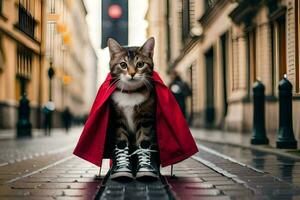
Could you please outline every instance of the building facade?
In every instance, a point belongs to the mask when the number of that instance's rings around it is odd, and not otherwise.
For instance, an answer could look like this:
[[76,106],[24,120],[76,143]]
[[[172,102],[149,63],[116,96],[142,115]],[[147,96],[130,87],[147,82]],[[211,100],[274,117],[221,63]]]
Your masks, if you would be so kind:
[[[192,0],[184,0],[172,1],[166,0],[159,3],[164,13],[160,16],[165,16],[164,29],[157,37],[161,38],[166,47],[164,50],[168,56],[159,59],[165,59],[166,69],[178,71],[193,89],[193,95],[188,101],[190,113],[194,126],[209,128],[218,128],[231,131],[246,132],[251,132],[252,128],[253,106],[253,97],[252,88],[255,81],[259,80],[265,85],[266,105],[266,127],[268,133],[276,133],[279,125],[278,85],[285,73],[288,79],[293,85],[293,118],[294,132],[299,140],[300,135],[299,116],[300,111],[299,94],[299,41],[299,2],[295,0],[259,0],[255,1],[207,0],[200,1]],[[157,13],[156,6],[150,6],[147,17],[152,20]],[[149,34],[156,28],[154,24],[149,23]],[[151,5],[157,1],[149,1]]]
[[[43,114],[42,109],[49,100],[53,101],[56,108],[54,114],[53,126],[57,127],[62,125],[62,112],[67,106],[76,118],[81,118],[88,113],[92,98],[96,92],[96,83],[97,57],[89,39],[88,28],[85,19],[87,12],[84,4],[82,0],[75,1],[71,0],[0,0],[0,129],[5,128],[15,128],[17,121],[17,110],[22,91],[24,90],[30,102],[31,113],[30,118],[33,128],[38,128],[43,126]],[[50,65],[54,71],[54,75],[51,82],[51,87],[48,75]]]
[[[52,88],[53,92],[51,98],[55,104],[56,110],[54,119],[58,125],[61,120],[61,112],[68,107],[75,118],[80,118],[87,114],[92,100],[96,92],[97,57],[95,51],[90,42],[89,37],[87,24],[85,19],[87,12],[83,1],[81,0],[74,1],[70,0],[47,0],[47,26],[46,49],[47,64],[49,69],[51,63],[55,73],[52,84]],[[51,99],[48,94],[48,99]]]
[[10,128],[15,127],[17,119],[17,108],[21,93],[21,89],[24,89],[31,103],[31,121],[34,127],[39,126],[39,109],[43,102],[42,95],[42,84],[43,86],[41,75],[43,71],[44,55],[44,50],[43,46],[44,34],[43,30],[44,26],[44,19],[43,21],[45,6],[42,0],[29,1],[27,0],[1,0],[0,5],[0,87],[0,128]]

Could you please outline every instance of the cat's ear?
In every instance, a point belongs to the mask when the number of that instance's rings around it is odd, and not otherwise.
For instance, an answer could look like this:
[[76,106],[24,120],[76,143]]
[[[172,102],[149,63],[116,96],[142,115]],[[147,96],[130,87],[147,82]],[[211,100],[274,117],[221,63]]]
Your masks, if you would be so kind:
[[110,55],[111,56],[115,55],[113,54],[119,53],[123,50],[122,46],[115,40],[111,38],[109,38],[107,42],[107,45],[109,49]]
[[156,40],[152,37],[148,39],[143,45],[140,49],[140,52],[143,54],[152,58],[153,56],[155,41]]

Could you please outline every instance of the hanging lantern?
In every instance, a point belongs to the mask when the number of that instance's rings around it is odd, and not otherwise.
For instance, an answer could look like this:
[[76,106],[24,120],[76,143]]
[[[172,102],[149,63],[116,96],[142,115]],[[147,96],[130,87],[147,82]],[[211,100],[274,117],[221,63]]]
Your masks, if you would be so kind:
[[57,28],[57,32],[59,33],[63,33],[67,32],[67,25],[63,23],[57,23],[56,28]]
[[68,75],[64,75],[63,78],[63,84],[67,85],[71,83],[72,81],[72,77]]
[[65,33],[63,36],[63,41],[65,45],[70,45],[71,43],[71,35],[69,33]]

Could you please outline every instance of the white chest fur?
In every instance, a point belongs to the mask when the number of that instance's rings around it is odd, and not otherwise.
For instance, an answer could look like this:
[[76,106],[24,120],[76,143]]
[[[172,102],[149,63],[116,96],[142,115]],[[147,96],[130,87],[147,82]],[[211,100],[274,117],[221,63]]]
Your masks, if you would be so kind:
[[142,103],[146,100],[146,98],[143,94],[137,93],[123,93],[119,91],[115,91],[112,95],[112,99],[121,109],[126,118],[128,125],[131,130],[131,131],[135,131],[135,126],[133,121],[134,107],[134,106],[138,105]]

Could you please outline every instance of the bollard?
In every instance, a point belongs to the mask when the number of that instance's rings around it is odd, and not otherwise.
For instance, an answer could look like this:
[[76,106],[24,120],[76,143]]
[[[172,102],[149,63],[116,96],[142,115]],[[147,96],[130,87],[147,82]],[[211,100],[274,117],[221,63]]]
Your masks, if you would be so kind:
[[29,120],[30,116],[30,110],[29,101],[27,98],[25,92],[21,97],[18,110],[18,114],[17,131],[17,137],[20,138],[27,137],[31,137],[31,124]]
[[296,149],[297,147],[297,142],[295,139],[293,130],[292,107],[292,84],[286,79],[288,78],[284,78],[280,81],[279,86],[279,126],[277,142],[277,148],[290,149]]
[[256,81],[253,86],[253,131],[251,140],[251,144],[259,145],[262,144],[269,144],[269,141],[266,135],[265,122],[265,97],[264,93],[265,89],[264,85],[259,81]]

